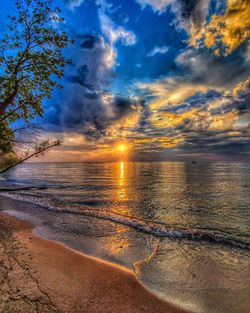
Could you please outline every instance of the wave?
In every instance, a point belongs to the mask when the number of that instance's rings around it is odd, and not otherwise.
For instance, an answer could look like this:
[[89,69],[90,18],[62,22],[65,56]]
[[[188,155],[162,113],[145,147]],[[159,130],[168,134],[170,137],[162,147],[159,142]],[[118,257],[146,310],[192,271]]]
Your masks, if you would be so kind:
[[231,236],[221,231],[214,231],[195,228],[184,228],[172,227],[164,223],[141,219],[141,218],[116,213],[99,210],[81,205],[65,205],[61,203],[53,203],[51,198],[44,198],[28,196],[21,194],[1,192],[0,195],[16,200],[32,203],[51,211],[65,213],[82,215],[110,221],[124,225],[145,233],[153,235],[157,237],[167,237],[173,239],[182,239],[220,244],[243,249],[250,251],[250,242],[242,239]]

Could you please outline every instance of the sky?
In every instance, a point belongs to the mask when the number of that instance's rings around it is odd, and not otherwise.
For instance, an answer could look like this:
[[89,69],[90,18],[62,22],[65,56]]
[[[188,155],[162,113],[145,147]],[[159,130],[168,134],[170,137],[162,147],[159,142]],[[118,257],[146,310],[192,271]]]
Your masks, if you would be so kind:
[[[110,161],[122,159],[137,161],[192,160],[250,160],[250,150],[250,4],[249,0],[53,0],[53,5],[61,7],[65,22],[53,24],[60,31],[65,31],[76,41],[64,51],[65,56],[72,59],[72,64],[66,67],[64,77],[61,82],[63,89],[54,91],[51,99],[44,101],[45,113],[44,118],[35,120],[45,128],[44,137],[63,139],[63,145],[47,154],[38,161]],[[4,20],[6,13],[14,10],[14,0],[6,1],[1,0],[1,26],[4,30]]]

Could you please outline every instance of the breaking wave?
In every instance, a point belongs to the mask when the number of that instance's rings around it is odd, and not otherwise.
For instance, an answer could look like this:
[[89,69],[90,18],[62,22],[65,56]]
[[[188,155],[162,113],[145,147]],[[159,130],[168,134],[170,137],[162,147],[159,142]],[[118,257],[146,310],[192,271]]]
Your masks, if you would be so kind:
[[243,249],[250,250],[250,243],[249,241],[234,237],[226,233],[219,231],[215,231],[204,229],[172,227],[166,224],[158,222],[143,219],[136,217],[110,212],[99,210],[81,205],[66,205],[61,203],[57,203],[50,198],[46,198],[38,197],[22,194],[1,192],[0,195],[16,200],[32,203],[51,211],[74,214],[83,215],[90,217],[107,220],[127,226],[128,226],[144,233],[151,234],[157,237],[167,237],[173,239],[183,239],[195,241],[200,241],[220,244]]

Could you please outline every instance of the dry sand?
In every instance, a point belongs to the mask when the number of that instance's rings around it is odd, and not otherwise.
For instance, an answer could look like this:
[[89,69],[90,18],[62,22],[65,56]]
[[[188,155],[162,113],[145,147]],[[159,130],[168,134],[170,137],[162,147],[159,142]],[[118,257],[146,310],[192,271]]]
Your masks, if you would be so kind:
[[0,312],[9,313],[37,312],[46,313],[60,312],[65,313],[91,312],[100,313],[164,313],[170,313],[184,312],[162,301],[145,289],[137,280],[133,273],[122,268],[76,252],[59,243],[45,240],[34,235],[31,224],[16,219],[4,214],[0,214]]

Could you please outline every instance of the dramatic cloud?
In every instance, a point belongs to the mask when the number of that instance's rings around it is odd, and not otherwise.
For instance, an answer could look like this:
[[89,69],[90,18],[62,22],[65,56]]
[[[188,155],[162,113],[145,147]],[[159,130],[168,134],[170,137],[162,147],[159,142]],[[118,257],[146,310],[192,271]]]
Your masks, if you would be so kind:
[[112,48],[109,44],[105,43],[103,38],[87,34],[82,36],[78,36],[78,42],[76,42],[76,53],[75,57],[76,63],[72,68],[71,73],[67,75],[68,81],[65,85],[62,98],[54,106],[54,111],[48,111],[48,118],[49,122],[53,123],[53,127],[59,126],[66,130],[78,131],[90,137],[98,138],[104,135],[111,124],[117,122],[117,129],[119,123],[124,124],[126,119],[135,115],[140,109],[140,102],[130,98],[125,98],[105,91],[105,85],[108,86],[110,78],[112,74],[112,69],[114,62]]
[[213,49],[214,53],[218,55],[223,54],[230,54],[241,44],[249,37],[250,33],[250,2],[247,0],[227,0],[227,7],[226,11],[224,15],[219,15],[215,14],[211,16],[210,21],[207,23],[198,36],[194,35],[194,40],[196,43],[202,39],[204,40],[204,44],[209,48]]
[[167,156],[185,158],[189,155],[215,157],[215,155],[230,155],[250,156],[250,93],[249,89],[250,81],[250,48],[247,39],[249,35],[249,1],[217,0],[138,0],[129,3],[111,0],[107,1],[89,1],[73,0],[66,1],[70,8],[65,24],[59,23],[58,27],[69,31],[76,40],[68,53],[74,63],[66,69],[63,88],[45,110],[48,129],[57,138],[61,136],[64,140],[62,151],[69,155],[67,160],[81,158],[83,150],[86,158],[97,159],[104,157],[112,159],[115,145],[120,141],[124,141],[129,147],[131,159],[163,159]]
[[177,57],[176,62],[179,69],[182,69],[183,79],[193,83],[204,84],[211,87],[220,88],[231,88],[240,81],[245,80],[249,74],[250,68],[250,61],[246,58],[247,52],[247,45],[243,45],[239,51],[233,54],[229,57],[218,57],[215,55],[199,49],[191,48],[187,49]]
[[154,11],[160,14],[165,12],[168,6],[170,6],[172,10],[175,14],[177,18],[176,22],[180,27],[184,28],[193,36],[198,33],[199,33],[205,22],[208,11],[210,0],[136,0],[144,9],[146,5],[150,5]]
[[194,44],[196,38],[200,35],[205,24],[209,9],[210,0],[201,0],[195,1],[197,0],[190,1],[186,0],[182,0],[180,5],[180,9],[179,9],[177,4],[177,6],[175,6],[174,10],[179,20],[180,25],[186,29],[190,37],[188,41],[192,44]]
[[[127,46],[136,44],[136,37],[134,33],[115,23],[107,14],[111,9],[106,2],[102,2],[97,6],[98,10],[98,16],[100,24],[101,34],[97,35],[93,33],[75,34],[76,40],[71,56],[74,63],[67,71],[66,76],[67,80],[64,85],[64,89],[60,99],[48,110],[47,117],[51,129],[57,130],[59,129],[69,132],[77,132],[83,135],[90,140],[96,139],[100,139],[105,136],[118,135],[125,129],[134,125],[138,120],[141,109],[141,101],[128,97],[124,97],[109,91],[109,86],[115,70],[117,54],[116,43],[120,43]],[[71,2],[71,6],[76,6],[76,2]]]
[[[249,119],[250,101],[249,103],[250,95],[249,78],[235,86],[230,92],[226,90],[208,90],[203,86],[195,86],[184,84],[180,85],[180,80],[167,79],[148,85],[141,85],[140,88],[147,90],[147,93],[156,97],[150,104],[152,111],[149,118],[150,124],[150,131],[146,136],[151,137],[150,144],[158,142],[158,149],[167,148],[177,148],[185,153],[188,151],[206,151],[222,153],[229,151],[235,151],[236,146],[239,153],[248,151],[250,147],[250,126]],[[168,137],[167,144],[162,145],[164,133]]]
[[147,5],[151,6],[156,13],[163,14],[169,5],[174,13],[175,12],[177,25],[185,29],[189,36],[189,42],[195,46],[200,46],[204,45],[213,50],[216,55],[226,54],[230,54],[250,36],[250,21],[249,17],[250,11],[250,4],[248,0],[241,0],[237,1],[233,0],[227,0],[225,2],[220,2],[221,6],[218,5],[220,1],[216,1],[218,13],[210,13],[209,10],[211,4],[211,0],[138,0],[143,9]]
[[104,35],[106,35],[109,40],[111,44],[115,44],[116,42],[120,40],[124,45],[134,45],[136,42],[136,36],[133,32],[125,30],[125,28],[121,26],[116,26],[105,12],[105,7],[104,7],[100,9],[100,13],[99,13],[101,28]]

